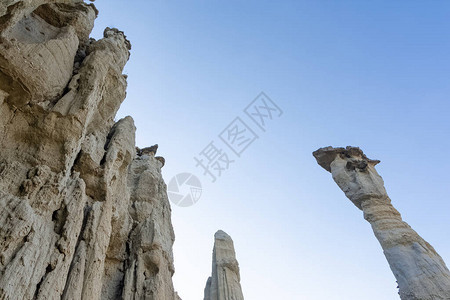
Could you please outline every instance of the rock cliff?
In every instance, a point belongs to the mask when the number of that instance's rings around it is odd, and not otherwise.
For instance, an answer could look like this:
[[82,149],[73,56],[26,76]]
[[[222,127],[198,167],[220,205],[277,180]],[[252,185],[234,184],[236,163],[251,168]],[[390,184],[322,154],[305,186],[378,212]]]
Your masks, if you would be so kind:
[[443,260],[430,244],[420,237],[407,223],[403,221],[399,212],[393,207],[385,189],[383,180],[374,167],[380,161],[368,159],[360,149],[355,147],[339,148],[326,147],[318,150],[313,153],[319,165],[332,174],[333,179],[355,206],[363,211],[364,217],[371,225],[375,235],[381,245],[389,265],[397,280],[401,299],[414,300],[450,299],[450,273]]
[[[172,248],[174,241],[170,207],[161,171],[166,159],[155,156],[158,145],[140,149],[135,147],[135,127],[131,116],[115,122],[114,118],[126,94],[127,80],[122,71],[129,58],[131,46],[124,33],[116,29],[106,28],[102,40],[88,38],[98,12],[93,4],[87,4],[81,0],[0,0],[0,299],[132,299],[179,300],[171,282],[174,271]],[[442,259],[431,246],[403,221],[398,211],[393,207],[375,167],[379,161],[368,159],[358,147],[336,148],[326,147],[313,152],[319,164],[332,174],[333,178],[349,199],[364,212],[364,217],[371,225],[399,285],[401,299],[450,299],[450,273]],[[222,230],[215,234],[212,270],[204,291],[204,300],[243,300],[239,270],[232,239]]]
[[174,238],[170,217],[171,212],[161,171],[163,159],[156,159],[152,153],[137,155],[135,144],[135,128],[131,116],[114,123],[115,115],[125,97],[127,82],[122,70],[129,57],[130,43],[122,32],[108,28],[104,31],[104,38],[97,41],[89,38],[97,13],[95,6],[79,0],[2,0],[0,4],[0,261],[0,299],[177,299],[171,279],[174,272],[172,249]]
[[208,278],[204,292],[204,300],[244,300],[240,282],[240,278],[239,265],[236,256],[233,242],[230,236],[221,230],[220,230],[215,233],[215,239],[213,251],[212,266],[212,275]]

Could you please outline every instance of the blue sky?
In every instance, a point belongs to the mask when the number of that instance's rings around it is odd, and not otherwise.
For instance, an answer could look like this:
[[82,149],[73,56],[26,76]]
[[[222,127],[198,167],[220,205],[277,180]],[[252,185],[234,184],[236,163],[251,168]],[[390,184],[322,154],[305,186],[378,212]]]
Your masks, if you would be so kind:
[[[204,188],[201,200],[189,208],[172,207],[176,241],[174,247],[176,273],[174,277],[175,288],[184,300],[202,299],[204,286],[210,273],[214,231],[221,229],[232,235],[241,269],[242,287],[246,299],[398,299],[395,279],[371,230],[361,213],[341,192],[328,173],[317,165],[311,153],[321,146],[360,146],[370,158],[382,160],[377,169],[383,177],[394,205],[410,225],[437,250],[446,261],[450,263],[449,188],[449,162],[446,153],[450,147],[449,131],[450,57],[450,3],[445,1],[127,1],[110,0],[95,2],[100,11],[93,36],[99,39],[106,25],[124,30],[132,44],[131,58],[124,72],[128,77],[128,95],[117,116],[133,115],[137,128],[137,144],[141,147],[159,144],[158,154],[167,160],[162,174],[167,182],[178,173],[190,172],[198,175]],[[219,141],[217,135],[237,116],[245,117],[243,110],[262,90],[283,109],[284,115],[269,124],[266,132],[257,131],[259,137],[214,184],[196,167],[193,158],[212,141]]]

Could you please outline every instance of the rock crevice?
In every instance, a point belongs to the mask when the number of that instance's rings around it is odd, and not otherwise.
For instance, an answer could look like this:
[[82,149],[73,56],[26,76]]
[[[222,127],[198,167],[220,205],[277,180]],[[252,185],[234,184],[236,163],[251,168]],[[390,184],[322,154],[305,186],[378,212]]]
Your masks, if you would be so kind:
[[126,77],[121,73],[129,57],[130,44],[123,33],[116,29],[107,28],[102,39],[96,41],[89,38],[97,12],[94,5],[75,0],[11,0],[0,3],[0,157],[0,299],[177,299],[171,279],[174,272],[172,249],[174,238],[170,217],[171,212],[161,171],[161,162],[152,155],[137,155],[135,145],[135,127],[131,116],[114,123],[115,115],[126,94]]

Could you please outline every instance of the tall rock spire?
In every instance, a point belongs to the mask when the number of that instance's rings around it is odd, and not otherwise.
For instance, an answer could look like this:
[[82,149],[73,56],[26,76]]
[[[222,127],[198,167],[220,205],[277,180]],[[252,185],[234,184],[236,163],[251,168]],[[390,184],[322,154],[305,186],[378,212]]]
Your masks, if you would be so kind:
[[207,281],[204,293],[204,300],[244,300],[243,296],[240,281],[239,265],[236,256],[232,239],[228,234],[221,230],[220,230],[215,233],[215,240],[213,252],[212,267],[212,274]]
[[397,279],[401,299],[419,299],[423,300],[434,299],[450,299],[450,273],[444,262],[434,248],[418,235],[407,223],[403,221],[399,212],[393,207],[385,189],[383,180],[374,167],[380,161],[368,159],[360,149],[355,147],[339,148],[326,147],[318,150],[313,153],[319,165],[331,173],[334,180],[352,202],[364,212],[364,217],[371,225],[375,235],[380,243],[392,271]]

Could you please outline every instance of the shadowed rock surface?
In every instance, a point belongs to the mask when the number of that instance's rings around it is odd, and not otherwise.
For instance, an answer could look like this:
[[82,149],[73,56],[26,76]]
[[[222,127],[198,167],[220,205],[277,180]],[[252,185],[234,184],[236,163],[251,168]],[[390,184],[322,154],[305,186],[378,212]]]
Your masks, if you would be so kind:
[[407,223],[403,221],[399,212],[393,207],[385,189],[383,180],[374,167],[380,161],[368,159],[361,149],[355,147],[339,148],[327,147],[317,150],[313,154],[317,161],[323,168],[331,173],[334,180],[349,199],[360,209],[364,212],[364,217],[371,225],[375,235],[382,247],[391,269],[397,280],[401,299],[408,300],[450,299],[450,273],[444,262],[434,248],[418,235]]
[[171,278],[174,272],[172,249],[174,238],[170,217],[171,211],[160,169],[162,162],[149,155],[138,156],[135,147],[135,127],[131,116],[114,123],[114,117],[126,94],[126,77],[121,73],[129,57],[130,44],[123,33],[116,29],[106,28],[103,39],[96,41],[89,38],[97,13],[94,5],[75,0],[3,0],[0,4],[0,256],[0,299],[179,299],[174,291]]
[[220,230],[215,233],[215,239],[213,251],[212,268],[212,275],[208,278],[204,292],[204,300],[242,300],[244,299],[240,283],[239,265],[236,256],[233,242],[230,236],[222,231]]

